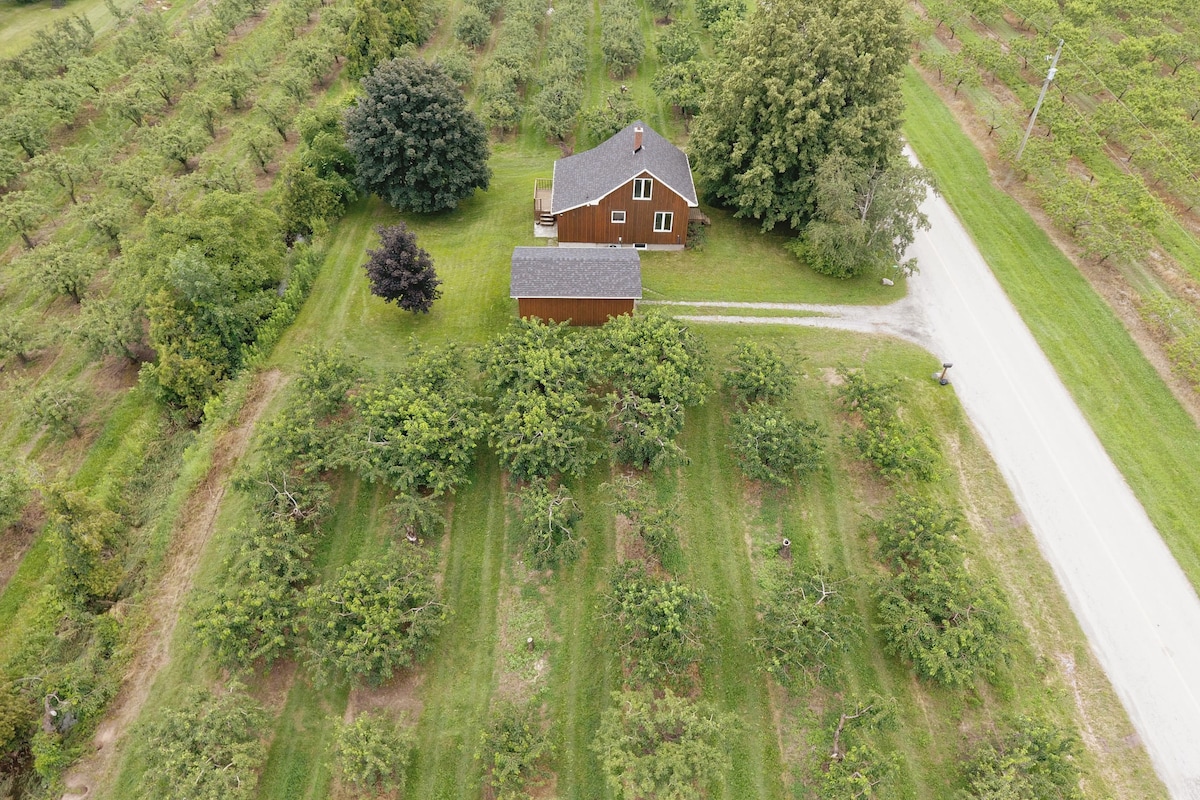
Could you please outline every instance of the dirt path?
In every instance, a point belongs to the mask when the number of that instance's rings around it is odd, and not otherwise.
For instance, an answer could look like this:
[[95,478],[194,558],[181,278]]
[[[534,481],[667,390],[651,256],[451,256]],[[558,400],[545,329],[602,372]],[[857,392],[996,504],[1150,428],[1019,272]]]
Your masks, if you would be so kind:
[[686,321],[738,324],[765,324],[828,328],[895,336],[911,341],[931,350],[935,349],[935,344],[930,335],[919,304],[911,293],[895,303],[884,306],[867,306],[705,301],[641,301],[640,305],[680,306],[728,311],[745,310],[772,310],[805,314],[805,316],[749,316],[733,314],[675,315],[679,319]]
[[128,668],[120,691],[108,710],[93,739],[94,750],[79,761],[65,776],[67,791],[62,800],[79,800],[90,795],[96,785],[112,777],[110,773],[120,749],[114,745],[129,726],[136,721],[158,674],[169,661],[171,644],[182,605],[191,588],[200,559],[212,535],[231,472],[245,452],[257,421],[282,383],[282,374],[275,369],[259,375],[251,388],[235,425],[222,434],[214,446],[212,463],[203,481],[197,486],[180,511],[162,577],[145,605],[146,625],[133,649],[136,654]]
[[715,315],[682,317],[696,321],[817,326],[893,335],[917,343],[951,363],[954,390],[996,460],[1099,659],[1147,749],[1157,772],[1175,798],[1200,800],[1200,624],[1200,601],[1143,509],[945,200],[933,197],[924,206],[933,230],[919,235],[912,251],[921,265],[903,302],[880,308],[801,306],[787,309],[826,316],[778,317]]

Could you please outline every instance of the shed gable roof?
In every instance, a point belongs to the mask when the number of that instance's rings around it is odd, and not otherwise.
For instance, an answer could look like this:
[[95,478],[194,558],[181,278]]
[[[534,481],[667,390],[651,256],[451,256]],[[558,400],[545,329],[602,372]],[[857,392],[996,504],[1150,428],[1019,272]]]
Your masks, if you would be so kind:
[[640,299],[642,295],[639,253],[635,250],[624,248],[588,248],[516,247],[513,252],[510,291],[510,298],[624,299]]
[[[550,213],[558,214],[589,203],[595,203],[642,173],[648,173],[684,199],[691,208],[699,205],[687,155],[640,120],[628,126],[595,148],[555,161]],[[642,149],[634,153],[634,127],[643,127]]]

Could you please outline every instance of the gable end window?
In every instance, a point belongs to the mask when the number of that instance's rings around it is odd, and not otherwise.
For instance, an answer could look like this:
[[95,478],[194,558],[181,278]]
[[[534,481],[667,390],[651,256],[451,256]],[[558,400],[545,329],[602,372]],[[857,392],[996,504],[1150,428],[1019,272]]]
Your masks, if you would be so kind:
[[613,210],[611,213],[611,223],[618,224],[624,224],[626,221],[626,212],[623,210]]
[[651,200],[653,179],[645,178],[638,178],[633,180],[633,199],[638,200]]
[[653,232],[671,232],[673,224],[673,212],[655,212]]

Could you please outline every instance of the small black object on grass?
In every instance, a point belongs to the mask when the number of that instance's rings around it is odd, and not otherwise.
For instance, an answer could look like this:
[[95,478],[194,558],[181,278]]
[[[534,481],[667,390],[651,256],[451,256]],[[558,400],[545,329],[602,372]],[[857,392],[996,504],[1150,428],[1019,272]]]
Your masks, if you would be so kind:
[[934,372],[932,377],[939,382],[939,384],[943,386],[948,385],[950,381],[947,375],[948,370],[954,365],[949,362],[943,362],[942,366],[943,368],[940,373]]

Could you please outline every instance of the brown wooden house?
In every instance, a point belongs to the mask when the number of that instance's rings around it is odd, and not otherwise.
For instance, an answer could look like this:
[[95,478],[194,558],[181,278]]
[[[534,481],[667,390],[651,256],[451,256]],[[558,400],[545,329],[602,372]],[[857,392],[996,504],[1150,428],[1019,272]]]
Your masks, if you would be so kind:
[[552,181],[541,180],[535,183],[535,226],[556,235],[560,246],[608,246],[674,250],[684,248],[690,211],[699,207],[687,155],[642,122],[635,122],[597,147],[556,161]]
[[519,314],[523,318],[531,316],[558,322],[570,320],[575,325],[603,325],[610,316],[633,313],[636,300],[642,298],[639,254],[635,250],[620,248],[593,249],[550,247],[517,247],[513,251],[510,296],[517,299]]

